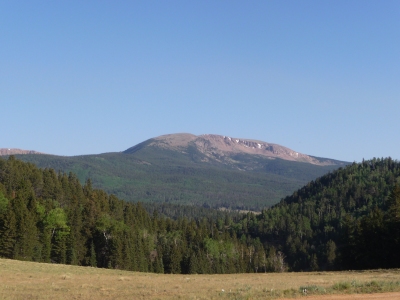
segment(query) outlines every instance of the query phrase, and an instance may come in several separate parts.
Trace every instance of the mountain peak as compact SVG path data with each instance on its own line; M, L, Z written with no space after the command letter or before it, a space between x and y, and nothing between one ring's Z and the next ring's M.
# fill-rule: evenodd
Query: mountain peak
M193 146L204 155L209 158L219 160L217 161L231 160L232 155L241 154L245 154L261 156L271 159L281 159L291 161L303 162L318 165L339 165L342 163L335 160L327 159L319 159L315 157L300 153L280 145L257 140L238 138L214 134L203 134L198 136L187 133L180 133L176 134L169 134L160 136L146 141L146 146L155 146L160 148L185 152L189 146ZM139 149L135 146L124 152L131 153L130 149Z

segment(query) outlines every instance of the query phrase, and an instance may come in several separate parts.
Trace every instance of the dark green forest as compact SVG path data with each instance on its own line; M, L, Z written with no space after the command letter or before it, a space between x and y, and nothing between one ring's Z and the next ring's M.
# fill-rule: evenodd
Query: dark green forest
M269 159L261 156L245 154L238 154L231 157L232 164L223 163L216 160L211 160L193 147L185 148L185 153L153 147L143 147L143 143L124 152L67 157L48 155L16 155L18 159L33 163L40 168L49 168L66 173L73 172L79 179L82 186L89 178L94 188L101 189L107 192L127 201L147 203L161 203L202 206L216 208L241 209L257 211L277 203L282 198L301 187L308 182L346 163L336 161L338 165L319 166L301 162L288 161L280 159Z
M0 256L14 259L163 273L227 273L301 271L355 269L400 268L400 189L399 184L400 162L390 159L375 159L352 164L329 173L309 183L271 208L265 209L260 214L224 212L209 208L165 203L156 205L126 202L102 190L93 188L90 179L82 186L76 174L57 172L50 168L40 169L33 164L20 161L11 156L6 160L0 158Z
M229 214L210 210L210 218L207 218L206 209L202 208L202 218L168 218L158 214L156 209L150 215L141 204L126 202L93 187L89 179L83 187L74 174L57 173L52 169L39 169L32 164L19 161L12 156L7 160L0 159L0 256L13 259L121 269L148 272L171 273L224 273L253 272L257 270L272 271L280 267L278 259L280 253L268 253L268 258L259 239L250 239L243 236L239 237L230 229L233 221ZM180 206L174 206L163 210L167 211ZM255 261L254 256L263 258Z
M263 244L271 246L285 254L286 261L291 270L297 271L306 270L322 270L360 269L400 267L400 260L398 256L400 243L400 190L399 186L400 168L400 163L389 158L385 159L375 159L356 163L327 174L308 184L270 209L263 210L261 215L256 216L250 214L235 226L236 234L246 234L253 238L259 238Z

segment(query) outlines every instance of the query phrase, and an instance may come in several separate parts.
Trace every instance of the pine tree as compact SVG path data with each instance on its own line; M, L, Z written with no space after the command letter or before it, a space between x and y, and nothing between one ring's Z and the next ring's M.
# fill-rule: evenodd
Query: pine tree
M196 274L200 273L199 263L196 254L193 252L192 252L189 258L189 264L188 273L191 274Z
M395 185L389 197L388 205L389 207L388 212L387 214L390 222L394 224L396 223L400 223L400 187L399 185Z
M15 215L13 211L9 208L4 215L4 218L0 228L0 256L12 259L15 258L16 252L16 245L17 227Z
M336 247L337 249L335 242L334 242L331 240L329 240L326 245L326 256L328 268L332 268L334 265L336 257Z
M389 200L389 209L388 209L386 226L387 230L387 240L388 242L385 248L389 252L385 256L388 261L390 261L390 265L387 267L400 267L400 258L398 254L400 253L400 186L396 184L390 195Z
M317 271L319 268L318 263L318 259L316 254L314 252L311 257L310 264L310 270L313 271Z
M180 274L181 272L181 268L182 254L178 245L173 244L171 245L170 258L170 273L175 274Z
M97 263L95 247L93 241L92 241L90 245L90 256L89 265L92 267L97 267Z

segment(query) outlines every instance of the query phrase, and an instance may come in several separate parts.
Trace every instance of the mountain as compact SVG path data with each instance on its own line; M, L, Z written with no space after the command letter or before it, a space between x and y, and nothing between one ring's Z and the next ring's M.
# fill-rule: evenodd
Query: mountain
M145 142L128 149L123 153L134 153L146 147L156 147L169 150L179 151L185 154L189 154L192 147L204 156L200 160L206 162L212 161L224 163L228 165L240 165L240 161L235 160L236 156L248 154L254 156L258 156L273 159L281 159L291 161L302 162L320 166L337 165L345 165L345 163L340 161L329 159L319 159L315 157L299 153L288 148L279 145L256 140L243 139L211 134L205 134L200 136L184 133L180 134L173 134L165 135L145 141Z
M288 195L308 182L348 163L335 160L308 156L278 145L259 141L215 135L170 134L150 139L122 152L66 157L38 154L17 156L22 160L31 162L42 168L51 168L64 172L74 172L83 184L89 177L94 187L100 188L121 198L130 201L155 202L164 202L180 204L201 205L207 207L220 207L258 210L276 203L282 198Z
M0 156L16 155L19 154L44 154L39 152L31 150L25 150L13 148L0 148Z

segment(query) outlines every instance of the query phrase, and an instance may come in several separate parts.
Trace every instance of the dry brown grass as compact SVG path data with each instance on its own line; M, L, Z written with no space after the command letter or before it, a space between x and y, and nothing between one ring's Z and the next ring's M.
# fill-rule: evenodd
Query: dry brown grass
M355 272L327 272L305 273L243 274L219 275L162 275L150 273L142 273L84 267L16 261L12 260L0 259L0 299L264 299L295 295L289 290L299 292L301 286L317 286L323 288L328 288L342 282L400 282L400 270L386 270ZM344 291L335 291L339 293Z

